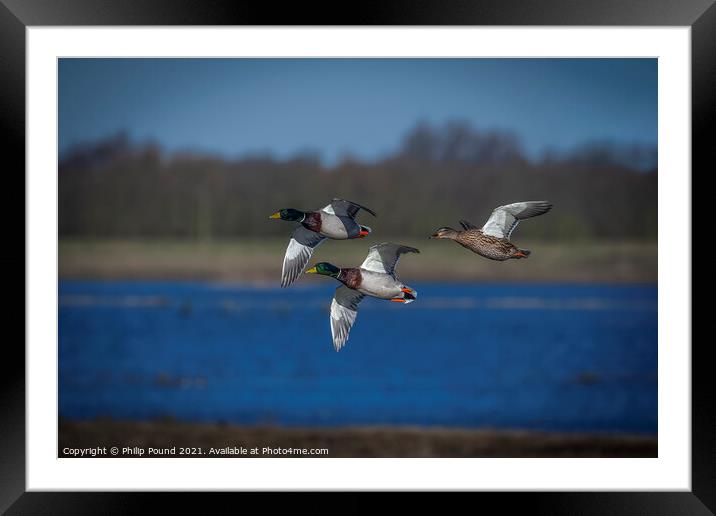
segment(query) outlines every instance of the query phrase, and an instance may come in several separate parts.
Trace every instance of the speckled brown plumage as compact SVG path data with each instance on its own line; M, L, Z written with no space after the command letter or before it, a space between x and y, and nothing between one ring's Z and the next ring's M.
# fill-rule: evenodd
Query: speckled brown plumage
M355 290L359 288L361 284L362 280L362 276L359 268L342 268L339 276L337 279L343 283L348 287Z
M454 240L466 248L486 258L499 261L514 259L526 258L531 254L529 250L517 248L510 240L511 235L521 220L538 216L548 212L552 208L552 204L546 201L524 201L496 207L485 224L481 229L466 220L459 220L464 231L458 231L449 227L439 227L430 238L447 239Z
M519 249L508 240L484 234L480 229L473 228L462 231L456 231L453 239L464 247L486 258L494 260L503 261L512 258L518 258L527 257L523 254L521 257Z

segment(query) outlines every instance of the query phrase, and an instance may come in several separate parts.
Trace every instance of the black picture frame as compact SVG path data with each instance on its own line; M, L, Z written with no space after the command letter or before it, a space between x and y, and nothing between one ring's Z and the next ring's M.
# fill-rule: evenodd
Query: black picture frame
M267 2L167 0L0 0L0 125L5 179L11 183L6 198L22 199L22 208L3 203L7 221L14 221L20 208L24 212L25 171L25 29L30 26L97 25L512 25L540 25L691 26L692 43L692 169L707 173L714 163L714 145L710 138L716 117L716 7L713 0L607 0L599 2L584 0L450 0L396 1L392 2L362 1L354 10L322 2L280 4L280 8ZM714 394L716 388L706 350L712 343L705 339L692 341L692 488L691 492L479 493L483 503L489 501L500 506L500 511L520 509L539 514L710 514L716 511L716 460ZM6 338L3 346L0 405L0 511L9 514L99 514L130 513L145 508L150 496L166 498L168 494L126 493L42 493L25 491L25 354L19 338ZM3 261L15 271L22 269L24 274L8 274L10 280L25 284L25 232L16 224L6 224L6 232L17 231L12 253L6 251ZM25 321L25 292L21 303L17 300L6 310L7 320L17 325ZM346 508L369 508L372 502L360 500ZM184 495L180 501L185 511L193 508ZM17 248L22 239L22 258Z

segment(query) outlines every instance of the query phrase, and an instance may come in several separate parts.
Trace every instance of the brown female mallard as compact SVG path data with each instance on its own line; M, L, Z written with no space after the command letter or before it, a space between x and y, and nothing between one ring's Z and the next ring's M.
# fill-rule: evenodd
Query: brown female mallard
M531 254L530 250L517 248L509 239L520 220L544 214L552 208L552 204L545 201L525 201L502 206L495 209L484 226L480 228L464 220L459 221L464 231L458 231L448 227L442 227L436 230L430 238L454 240L464 247L486 258L501 261L512 259L526 258Z

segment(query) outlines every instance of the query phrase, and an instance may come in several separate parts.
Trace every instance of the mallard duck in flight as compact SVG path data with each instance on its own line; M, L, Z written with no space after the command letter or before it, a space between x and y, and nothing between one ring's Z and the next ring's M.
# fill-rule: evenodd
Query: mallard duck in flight
M460 221L464 231L458 231L448 227L442 227L436 230L430 238L454 240L464 247L484 257L494 260L502 261L510 259L517 259L526 258L531 254L530 250L517 248L510 240L511 234L517 226L520 220L544 214L552 208L552 204L545 201L525 201L498 207L492 213L485 225L481 229L465 220Z
M358 305L365 296L369 296L409 304L417 298L417 291L403 284L396 276L395 269L401 255L407 253L419 253L418 249L391 243L381 243L371 247L367 257L360 267L340 268L326 262L322 262L307 270L305 274L318 274L332 277L344 284L336 289L331 305L330 314L331 333L335 350L339 351L347 341L350 330L356 318Z
M371 232L371 228L356 223L355 216L361 208L376 217L377 215L372 210L354 202L341 199L333 199L329 205L317 211L303 211L290 208L279 210L268 218L297 222L302 225L296 229L291 236L285 255L282 268L281 287L288 287L303 272L315 248L319 246L327 238L342 240L367 237Z

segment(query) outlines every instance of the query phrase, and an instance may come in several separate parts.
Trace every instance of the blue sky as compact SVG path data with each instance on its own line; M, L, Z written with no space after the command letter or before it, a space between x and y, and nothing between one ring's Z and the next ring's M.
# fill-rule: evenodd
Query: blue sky
M404 134L420 120L438 124L457 119L468 121L477 129L497 128L515 130L530 155L537 155L546 147L565 149L588 141L603 140L657 144L657 61L653 59L61 59L59 67L59 144L61 153L75 144L96 140L125 130L134 141L153 140L169 150L201 150L231 158L253 153L270 152L282 159L308 149L319 152L326 163L333 164L346 152L370 161L397 149Z

